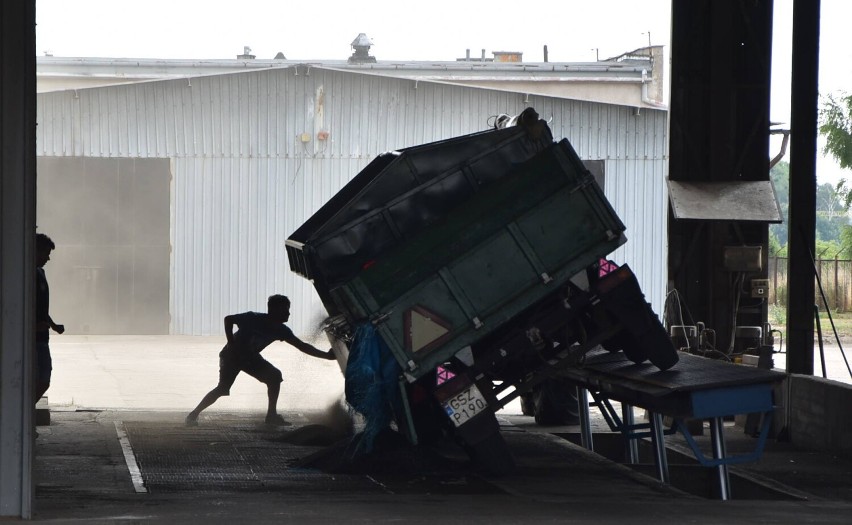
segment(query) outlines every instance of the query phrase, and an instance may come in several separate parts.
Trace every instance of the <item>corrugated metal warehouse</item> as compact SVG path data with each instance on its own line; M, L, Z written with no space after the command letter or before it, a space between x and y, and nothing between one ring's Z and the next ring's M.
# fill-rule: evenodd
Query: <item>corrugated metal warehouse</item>
M243 310L265 310L265 298L272 293L286 293L294 302L291 325L297 334L311 335L325 313L310 283L290 272L283 243L289 235L379 153L488 129L498 113L515 114L532 105L549 122L555 138L567 137L583 160L603 174L604 191L627 227L628 243L612 257L633 267L649 301L661 315L666 291L667 198L667 111L661 106L580 100L564 95L518 93L508 82L496 88L469 86L433 78L438 65L418 78L368 68L287 62L272 67L197 73L125 84L43 92L38 95L38 230L50 234L59 245L47 270L54 289L52 311L66 322L69 333L157 333L209 335L222 333L222 316ZM591 78L604 87L614 79ZM535 73L515 72L516 76L531 78ZM648 86L636 83L636 93Z

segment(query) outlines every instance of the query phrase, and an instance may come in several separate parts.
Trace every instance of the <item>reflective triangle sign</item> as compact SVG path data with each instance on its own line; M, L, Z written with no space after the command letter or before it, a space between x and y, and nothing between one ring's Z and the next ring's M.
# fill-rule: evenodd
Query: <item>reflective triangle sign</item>
M404 312L404 329L407 349L411 352L417 352L426 350L437 345L444 339L448 337L451 327L450 323L436 314L420 306L415 306Z

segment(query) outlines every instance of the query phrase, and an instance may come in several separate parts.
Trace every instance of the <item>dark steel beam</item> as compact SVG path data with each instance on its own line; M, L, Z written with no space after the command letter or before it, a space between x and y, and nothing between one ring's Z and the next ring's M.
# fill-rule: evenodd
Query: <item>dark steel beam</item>
M672 0L671 98L670 111L670 180L685 182L769 181L768 151L769 147L769 95L772 31L772 0ZM676 220L669 215L669 284L686 304L692 321L700 321L717 332L716 348L726 353L732 345L735 325L762 326L767 317L767 306L742 294L734 285L748 289L748 279L765 277L767 256L763 249L763 271L747 273L730 271L723 266L725 246L768 246L768 227L766 223L733 219L725 221L695 220Z
M32 513L33 404L31 382L34 351L34 308L35 175L36 76L35 71L35 0L25 0L18 2L0 2L0 272L0 393L0 517L30 518Z
M787 371L793 373L813 375L815 271L813 259L815 246L817 125L818 113L818 81L820 0L795 0L793 6L793 19L791 105L790 179L789 216L789 239L787 327L788 340Z

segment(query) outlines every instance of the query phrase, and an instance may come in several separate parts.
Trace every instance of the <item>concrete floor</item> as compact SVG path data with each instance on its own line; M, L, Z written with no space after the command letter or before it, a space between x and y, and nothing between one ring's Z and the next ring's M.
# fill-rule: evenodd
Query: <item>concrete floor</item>
M54 336L50 339L54 368L51 386L47 395L52 406L71 406L89 408L115 408L131 410L147 409L189 411L218 381L218 355L224 344L224 336L205 337L183 336ZM336 363L313 358L284 343L278 342L264 350L264 357L282 370L284 376L279 403L281 410L314 410L325 407L339 399L343 391L343 377ZM220 399L212 410L263 410L266 405L266 386L242 373L237 379L229 397Z
M238 379L231 395L203 414L198 428L183 425L184 414L215 384L221 338L64 336L53 339L54 381L49 393L52 425L38 427L35 469L35 520L56 523L308 523L346 522L477 523L655 523L673 520L688 523L847 523L852 515L852 462L770 441L760 462L732 468L732 474L779 488L766 497L734 487L733 501L722 502L657 482L642 465L632 469L590 452L565 439L577 433L577 427L541 428L511 405L500 414L502 429L519 469L508 476L489 476L451 446L437 452L405 448L373 461L373 471L331 472L315 460L339 452L333 423L344 384L336 364L310 358L282 343L271 346L264 354L285 373L279 409L294 426L271 428L261 423L265 397L264 386L247 377ZM667 438L673 477L706 477L706 472L675 460L683 441L673 436ZM752 447L755 441L736 426L727 429L729 454ZM594 419L596 431L606 430L600 418Z

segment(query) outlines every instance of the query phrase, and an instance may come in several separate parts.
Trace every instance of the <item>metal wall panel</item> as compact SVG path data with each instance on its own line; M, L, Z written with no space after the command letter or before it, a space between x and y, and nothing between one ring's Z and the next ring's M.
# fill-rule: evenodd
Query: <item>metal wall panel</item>
M627 263L635 272L645 294L657 314L661 316L667 289L667 231L668 197L665 183L667 176L667 115L665 111L643 110L637 113L635 108L538 97L530 97L531 104L546 119L552 118L551 126L554 136L567 138L582 159L605 161L605 194L626 226L627 243L612 254L612 259L620 263Z
M39 156L159 157L172 159L172 262L171 309L173 334L221 334L223 315L248 309L265 309L265 298L272 293L287 293L294 301L292 324L297 333L309 334L322 316L322 307L310 283L289 271L283 246L286 237L379 153L487 129L491 118L500 113L515 114L532 105L549 122L556 138L568 137L581 158L605 160L606 193L627 227L628 243L613 256L619 262L627 262L636 272L649 300L660 314L665 292L666 230L666 111L643 110L637 116L632 108L329 70L303 66L41 94L38 98L37 150ZM320 140L319 132L329 133L327 140Z

